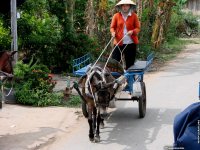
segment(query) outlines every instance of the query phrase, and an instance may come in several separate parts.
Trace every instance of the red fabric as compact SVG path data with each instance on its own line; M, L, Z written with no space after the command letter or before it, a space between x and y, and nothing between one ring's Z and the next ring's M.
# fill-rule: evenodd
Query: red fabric
M113 16L112 21L110 27L110 33L115 32L115 38L114 43L115 45L122 39L124 35L123 31L124 27L124 21L126 24L127 31L133 30L133 34L131 36L132 39L135 44L138 44L139 43L138 36L137 36L140 31L140 23L136 14L133 12L131 16L128 16L127 21L126 19L126 23L124 20L121 13L119 12L117 13ZM123 44L123 40L122 43L121 41L119 45L122 45Z

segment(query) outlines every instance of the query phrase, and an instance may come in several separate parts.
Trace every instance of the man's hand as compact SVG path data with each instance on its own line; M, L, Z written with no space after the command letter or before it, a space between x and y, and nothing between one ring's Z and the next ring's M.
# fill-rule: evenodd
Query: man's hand
M115 32L113 32L111 33L112 37L115 37Z

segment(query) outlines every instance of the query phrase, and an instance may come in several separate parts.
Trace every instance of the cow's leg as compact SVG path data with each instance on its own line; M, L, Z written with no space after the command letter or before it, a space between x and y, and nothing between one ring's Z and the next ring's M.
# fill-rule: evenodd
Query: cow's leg
M99 136L100 132L99 127L100 127L100 123L102 119L101 118L100 110L98 107L97 121L97 126L95 138L95 142L100 142L100 134Z
M100 127L101 129L104 128L104 118L106 118L108 114L106 110L106 107L102 107L102 111L100 115Z
M91 105L89 106L88 107L88 116L89 130L89 137L90 141L93 141L94 139L93 124L93 119L92 114L93 110Z
M100 120L101 118L100 123L100 128L103 129L104 127L104 120L100 114Z
M96 122L97 118L96 120L97 116L97 110L95 106L93 109L93 130L95 134L96 126Z

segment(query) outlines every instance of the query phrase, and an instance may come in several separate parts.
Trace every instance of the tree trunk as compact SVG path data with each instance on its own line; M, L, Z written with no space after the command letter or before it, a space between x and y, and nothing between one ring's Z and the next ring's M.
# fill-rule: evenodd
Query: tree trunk
M167 0L160 2L158 6L158 11L156 19L153 30L152 37L152 43L154 48L156 49L160 47L165 38L165 34L167 31L168 27L170 23L172 8L172 7L176 5L175 4L172 0Z
M141 43L148 44L148 45L152 42L149 40L149 36L150 38L152 34L152 20L154 20L154 8L153 10L154 1L152 0L138 0L139 8L138 7L139 11L138 14L141 21L141 30L142 30L139 35L139 36Z
M75 4L75 0L66 0L68 1L64 3L66 3L66 13L68 14L70 23L70 29L73 30L74 28L74 12Z
M94 5L94 1L92 0L88 0L85 13L86 19L86 25L87 23L86 28L86 32L90 37L94 37L95 23L95 17L94 13L95 15Z
M142 0L137 0L137 4L136 2L137 6L137 14L140 19L141 19L142 15L142 7L143 9L142 4Z
M100 0L97 5L98 5L97 18L97 22L96 20L97 26L97 31L98 39L102 39L100 40L99 40L101 45L103 46L106 45L107 42L110 38L110 33L109 28L110 24L109 20L109 16L107 8L108 4L108 0Z

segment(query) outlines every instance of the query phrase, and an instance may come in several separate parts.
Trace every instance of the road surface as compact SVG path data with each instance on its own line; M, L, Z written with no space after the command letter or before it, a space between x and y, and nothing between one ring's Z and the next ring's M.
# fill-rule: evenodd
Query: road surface
M57 139L54 143L42 148L44 150L102 150L106 149L113 150L163 150L165 146L173 146L173 122L175 115L191 104L198 101L198 84L200 80L200 44L194 44L192 45L188 45L186 49L177 56L177 58L171 61L157 73L151 73L145 74L144 80L146 84L147 96L147 112L145 118L139 120L138 113L138 103L129 101L127 102L117 101L117 108L110 110L110 115L106 121L105 128L101 130L100 137L101 135L101 143L93 143L88 140L88 125L87 120L83 118L70 134L65 134Z

